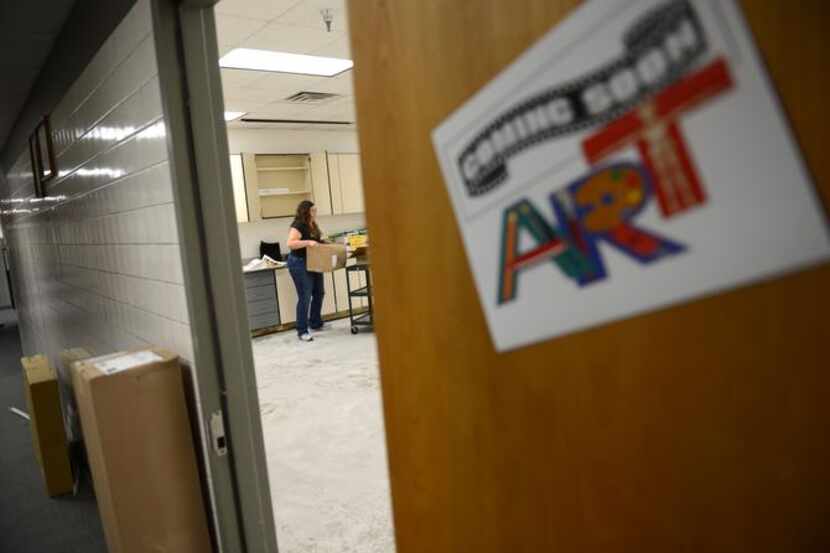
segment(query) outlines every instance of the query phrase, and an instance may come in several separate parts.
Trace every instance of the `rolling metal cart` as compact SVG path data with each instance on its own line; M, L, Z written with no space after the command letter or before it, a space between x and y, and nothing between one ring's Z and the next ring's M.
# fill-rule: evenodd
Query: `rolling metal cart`
M373 303L370 264L365 261L358 261L358 262L345 268L346 272L346 280L348 293L349 315L352 334L357 334L362 326L372 330L373 326ZM352 290L350 275L355 272L363 272L366 276L366 286ZM355 313L355 308L351 298L364 297L368 299L368 310L364 312Z

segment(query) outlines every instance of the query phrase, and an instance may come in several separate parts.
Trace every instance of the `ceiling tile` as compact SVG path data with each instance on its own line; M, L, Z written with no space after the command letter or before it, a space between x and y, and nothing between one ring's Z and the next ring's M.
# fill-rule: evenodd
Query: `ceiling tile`
M219 14L216 17L218 43L220 44L237 46L251 36L261 29L266 26L266 21Z
M219 53L219 58L223 57L224 55L228 53L235 48L235 46L226 44L219 43L218 47Z
M250 113L256 111L269 103L270 102L264 101L238 100L240 99L231 100L225 99L225 103L224 107L225 111L230 111Z
M296 26L284 25L277 23L271 23L246 40L242 45L248 48L272 50L300 54L308 54L323 47L333 41L337 36L322 30Z
M350 96L354 94L353 87L353 72L349 70L337 76L329 78L322 78L311 84L311 90L318 92L327 92Z
M238 101L261 103L266 103L281 99L281 96L277 95L272 90L247 87L237 87L223 86L223 94L226 105Z
M340 121L346 120L353 121L355 112L354 105L354 98L351 96L347 96L322 106L321 105L318 113L325 119L329 120Z
M333 19L332 26L332 31L339 32L347 32L348 28L347 17L344 0L304 0L279 16L276 21L280 23L305 26L306 27L325 30L326 26L322 17L321 10L327 8L332 10Z
M248 88L255 88L260 90L267 91L271 94L270 101L280 101L297 92L311 89L314 84L319 81L319 77L313 77L301 75L274 73L265 73L262 77L248 86Z
M249 85L255 81L260 80L263 76L263 72L255 71L232 69L226 69L224 68L220 70L223 85L234 88L245 87Z
M221 0L216 6L215 10L217 14L231 15L253 19L260 19L264 21L269 21L283 14L303 0Z
M332 57L346 59L352 59L351 56L350 43L348 35L337 38L331 42L312 52L315 55L319 56Z
M258 118L256 117L267 118L306 120L315 119L315 114L318 110L318 106L310 106L276 102L269 104L258 109L247 117Z
M344 0L222 0L216 7L219 31L220 56L236 46L351 59ZM303 120L314 121L354 121L353 76L351 70L332 78L289 74L222 69L222 76L226 110L247 112L246 118ZM320 105L301 105L282 102L286 97L304 90L341 94L342 98ZM334 13L333 32L326 32L320 11L324 8L331 8Z

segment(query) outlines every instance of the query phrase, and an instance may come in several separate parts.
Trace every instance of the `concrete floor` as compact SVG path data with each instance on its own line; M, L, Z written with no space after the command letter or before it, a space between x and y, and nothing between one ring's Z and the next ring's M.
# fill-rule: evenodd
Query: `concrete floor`
M0 495L0 553L106 553L107 549L88 471L83 473L78 495L49 498L46 494L44 484L32 445L30 424L8 411L8 406L27 410L20 358L21 354L16 317L11 310L0 310L0 385Z
M315 334L315 342L301 343L293 331L256 339L253 345L271 490L277 526L277 537L281 553L391 553L395 552L375 336L371 333L350 335L347 320L333 323L330 329Z

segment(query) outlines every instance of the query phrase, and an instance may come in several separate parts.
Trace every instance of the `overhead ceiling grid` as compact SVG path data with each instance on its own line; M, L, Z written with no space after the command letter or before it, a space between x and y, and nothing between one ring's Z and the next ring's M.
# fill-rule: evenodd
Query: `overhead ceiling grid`
M223 0L216 5L216 13L220 58L238 47L317 56L351 59L345 0ZM319 122L327 121L353 123L355 118L353 95L352 71L348 70L333 77L328 77L222 68L222 77L226 112L245 112L244 119L283 120ZM334 93L336 97L320 102L292 102L287 99L299 92ZM327 9L331 17L331 30L328 30L322 11ZM250 125L236 121L231 126ZM302 122L294 127L303 127Z

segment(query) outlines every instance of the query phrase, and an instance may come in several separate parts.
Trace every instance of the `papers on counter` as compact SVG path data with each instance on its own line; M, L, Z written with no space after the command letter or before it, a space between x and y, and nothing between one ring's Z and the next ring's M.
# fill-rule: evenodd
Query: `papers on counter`
M270 269L278 269L286 266L286 262L277 261L265 254L261 259L255 258L245 265L243 267L243 272L247 272Z

